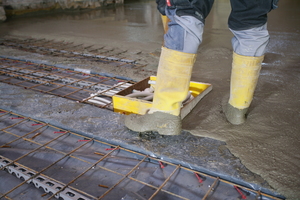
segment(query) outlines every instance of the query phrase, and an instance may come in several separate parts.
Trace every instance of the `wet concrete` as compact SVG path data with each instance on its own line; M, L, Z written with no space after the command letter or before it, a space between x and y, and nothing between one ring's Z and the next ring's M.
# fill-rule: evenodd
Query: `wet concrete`
M62 39L66 41L90 44L97 44L108 45L112 47L126 48L130 47L140 51L143 50L152 51L159 48L162 41L162 33L160 17L156 10L156 6L154 2L140 1L142 2L132 2L123 6L110 7L104 10L102 9L92 11L70 12L63 14L46 14L42 17L40 16L36 17L32 16L12 18L7 19L7 21L1 25L0 36L11 35L25 37L56 39Z
M263 178L247 169L238 158L233 155L226 146L224 141L217 140L206 137L195 136L186 131L177 136L162 136L157 133L150 132L142 135L138 133L128 130L123 124L124 116L107 110L96 108L90 105L77 103L66 99L29 90L25 90L21 87L14 86L3 83L0 83L0 108L7 110L45 122L63 129L65 129L112 144L121 146L128 149L146 154L152 157L157 157L163 160L181 165L193 169L234 182L255 190L260 190L265 193L269 194L278 195L273 192L272 188Z
M230 42L232 35L227 27L227 20L230 10L229 0L220 0L215 2L214 7L206 22L203 42L198 52L198 57L193 71L192 80L211 83L214 88L212 92L200 102L190 115L186 117L183 123L184 129L196 136L201 140L206 137L215 139L213 144L209 145L209 149L221 146L229 151L241 161L245 168L250 170L253 175L238 173L233 169L235 165L224 160L220 162L213 162L217 168L205 164L206 167L216 170L222 169L222 172L244 180L262 185L265 180L274 190L284 195L289 199L299 199L300 160L299 156L300 148L300 100L299 86L300 82L299 60L300 52L300 15L299 10L300 2L296 0L288 0L280 1L278 9L270 13L268 27L271 37L270 45L268 47L254 99L249 111L247 122L239 126L230 125L226 120L222 112L222 107L226 102L228 98L232 50ZM0 24L0 37L7 37L11 36L57 39L78 43L96 44L128 50L128 58L139 56L138 52L144 52L143 56L139 58L141 62L148 62L147 69L154 70L157 62L161 44L163 31L158 12L154 1L128 1L122 6L105 10L98 10L89 12L49 15L9 19L4 23ZM176 144L175 139L155 138L156 144L167 144L166 146L160 145L156 153L177 151L172 147L185 149L189 156L183 156L189 162L193 162L194 157L201 165L206 162L201 159L203 155L214 158L215 152L199 146L192 150L186 147L184 140L190 138L190 134L184 133ZM62 116L57 109L61 106L54 103L51 107L37 115L37 117L54 118L59 119L60 123L78 129L82 128L75 124L71 126L70 118ZM81 116L85 125L86 132L94 133L101 120L94 110ZM28 57L32 59L51 60L51 58L0 47L1 55ZM118 114L114 114L109 123L115 126L110 132L127 133ZM17 105L10 100L2 99L1 106L5 102L5 107L22 111L25 105L21 103ZM138 139L136 145L148 149L153 149L148 140ZM57 63L69 62L76 64L83 64L78 61L67 60L63 58L54 58ZM77 109L71 108L64 115L73 116ZM123 76L127 74L134 75L129 69L121 72ZM137 79L141 79L151 74L144 73L139 75ZM132 141L136 136L128 134L127 140ZM85 68L96 68L90 63L86 63ZM5 87L2 83L1 88L3 94L8 92L3 92ZM222 162L227 163L221 167ZM101 72L101 68L95 69ZM116 75L119 70L115 70Z

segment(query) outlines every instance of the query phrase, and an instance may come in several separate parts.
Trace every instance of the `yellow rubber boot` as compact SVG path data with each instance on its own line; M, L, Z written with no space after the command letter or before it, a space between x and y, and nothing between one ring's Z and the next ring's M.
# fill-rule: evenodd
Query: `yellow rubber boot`
M244 123L246 119L246 113L252 101L255 88L257 84L258 79L261 68L261 66L264 56L257 57L245 56L239 55L233 52L233 59L231 76L230 95L229 101L226 108L225 113L227 119L231 124L238 125Z
M169 49L163 47L162 50L158 68L152 107L148 113L142 116L138 115L130 115L125 117L125 125L130 129L137 132L156 131L163 135L177 135L181 133L181 121L180 112L181 106L188 93L192 69L196 58L196 54L185 53Z
M185 53L173 50L168 49L163 46L156 79L154 98L152 106L150 113L158 111L171 114L179 117L182 102L186 97L188 93L192 69L196 58L196 54Z

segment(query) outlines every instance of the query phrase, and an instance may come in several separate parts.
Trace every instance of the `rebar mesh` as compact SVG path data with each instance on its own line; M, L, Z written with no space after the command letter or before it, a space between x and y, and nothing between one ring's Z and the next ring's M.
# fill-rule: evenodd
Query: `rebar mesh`
M280 199L213 176L137 152L75 133L37 120L4 110L0 110L0 198L9 199L75 199L79 200L90 199L213 199Z

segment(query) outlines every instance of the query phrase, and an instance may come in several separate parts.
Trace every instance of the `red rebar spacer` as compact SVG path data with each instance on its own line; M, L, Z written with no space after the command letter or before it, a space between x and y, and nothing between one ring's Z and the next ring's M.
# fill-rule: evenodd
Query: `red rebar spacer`
M44 124L32 124L32 126L42 125Z
M22 117L13 117L10 119L25 119Z
M160 166L161 168L165 168L165 167L161 161L159 161Z
M199 182L200 183L204 182L203 181L199 175L195 172L194 173L197 178Z
M107 148L104 150L108 151L109 150L113 150L117 148Z
M242 199L246 199L247 198L241 191L237 186L234 186L234 187L242 197Z
M65 133L67 132L61 131L54 131L54 133Z

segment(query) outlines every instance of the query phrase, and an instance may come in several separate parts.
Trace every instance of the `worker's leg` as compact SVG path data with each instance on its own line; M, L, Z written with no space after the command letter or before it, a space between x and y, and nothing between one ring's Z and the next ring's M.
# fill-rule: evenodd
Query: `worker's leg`
M125 121L125 125L130 129L137 132L156 131L163 135L177 135L181 133L181 121L180 112L181 104L188 94L189 84L192 68L196 58L196 54L186 53L162 47L162 50L159 63L152 106L149 112L143 116L133 115L126 116Z
M167 16L170 20L168 30L165 36L165 43L161 53L158 69L153 102L149 113L143 116L131 115L126 117L125 124L129 129L139 132L152 131L157 131L163 135L178 135L181 131L181 122L180 111L182 102L186 97L188 93L190 79L192 70L196 57L197 50L202 40L203 26L203 22L193 16L186 15L178 16L176 8L168 8L165 10Z
M228 24L230 29L234 35L232 39L232 45L234 50L232 68L230 90L230 98L225 113L229 122L236 125L241 124L246 120L246 113L252 101L254 92L258 79L266 47L269 41L269 34L267 30L267 13L275 7L274 0L255 1L243 0L231 0L232 11L230 15Z

